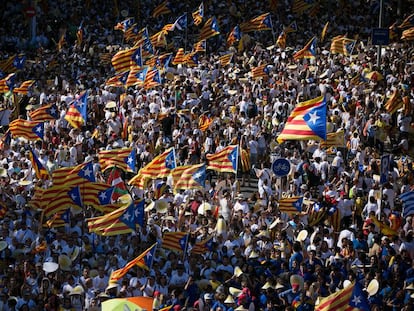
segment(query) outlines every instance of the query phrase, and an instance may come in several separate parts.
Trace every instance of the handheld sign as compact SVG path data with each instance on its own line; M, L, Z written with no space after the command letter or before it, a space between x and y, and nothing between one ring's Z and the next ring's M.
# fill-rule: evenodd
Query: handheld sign
M290 163L287 159L281 158L277 159L272 163L272 164L271 168L276 177L283 177L288 175L290 171L291 167Z

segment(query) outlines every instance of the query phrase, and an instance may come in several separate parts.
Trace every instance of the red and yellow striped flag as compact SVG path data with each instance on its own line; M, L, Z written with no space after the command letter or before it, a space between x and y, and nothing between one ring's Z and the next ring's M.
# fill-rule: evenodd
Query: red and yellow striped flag
M327 134L327 139L320 142L320 147L323 148L339 147L343 147L345 144L344 139L344 131L342 130L337 132Z
M10 73L14 71L15 68L13 64L15 59L17 55L15 54L8 58L0 61L0 70L6 73Z
M186 63L185 52L184 53L184 48L179 48L172 62L173 65L184 64Z
M230 64L233 57L233 53L228 53L226 54L225 54L219 57L220 64L223 68L224 67Z
M173 180L174 189L200 189L204 188L205 184L205 163L201 164L193 165L180 166L172 170L171 173Z
M33 121L29 121L21 119L17 119L10 122L9 127L11 133L12 133L13 137L22 137L28 140L43 140L44 132L44 126L43 122Z
M32 121L47 121L56 120L59 116L58 110L56 106L57 105L51 104L40 107L33 111L29 112L29 117L30 117Z
M123 149L118 149L99 151L98 155L99 163L101 167L101 172L113 167L116 167L125 171L133 172L128 165L128 159L131 155L132 151L132 148L121 148Z
M411 28L410 28L402 32L402 34L401 39L404 40L410 41L414 40L414 27L413 27Z
M203 132L205 132L210 126L213 123L214 119L212 118L210 118L204 114L199 117L199 123L198 121L199 127L199 129Z
M196 52L205 52L206 50L206 40L203 40L196 42L193 47L193 50Z
M266 77L268 76L268 73L267 64L263 64L256 67L252 68L251 72L252 74L252 78L255 79Z
M327 21L322 30L321 35L321 42L323 42L325 37L326 36L329 24L329 21Z
M214 154L209 154L206 156L208 161L208 168L220 172L225 172L236 173L237 169L238 153L238 145L231 145L226 147L222 150Z
M272 30L272 25L270 13L266 13L252 19L249 21L240 24L240 28L241 32L245 33L248 32L257 31Z
M278 37L276 43L281 49L285 49L286 47L286 43L287 35L285 31L282 31Z
M164 1L155 8L152 14L152 17L155 18L159 17L159 16L171 13L170 4L171 3L167 0L165 1Z
M188 236L188 233L182 232L165 232L163 236L162 244L161 247L166 249L175 250L173 251L183 252L182 242L185 237Z
M296 214L301 212L302 210L303 197L301 196L296 196L288 198L283 198L279 200L279 210L282 212L289 214Z
M135 47L117 52L112 58L111 60L112 66L113 66L116 73L121 73L129 70L133 62L132 57L138 46L135 46Z
M13 89L13 93L21 94L26 95L28 94L29 89L35 82L35 80L26 80L28 81L24 81L19 87Z
M105 236L109 236L123 234L131 233L133 230L127 225L120 220L120 218L125 212L129 205L125 205L120 207L112 212L98 217L91 218L86 220L89 232L93 232L99 235Z
M403 106L403 102L398 90L396 88L393 93L389 99L387 101L384 106L384 107L388 113L392 114L396 112L397 110Z
M218 22L215 17L211 17L210 19L206 21L200 32L199 39L199 41L203 40L207 40L207 39L217 35L221 33L220 32Z

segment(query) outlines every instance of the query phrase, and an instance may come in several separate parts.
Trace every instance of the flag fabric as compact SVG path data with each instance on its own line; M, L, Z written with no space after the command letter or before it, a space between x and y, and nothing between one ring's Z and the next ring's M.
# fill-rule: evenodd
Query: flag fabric
M171 172L173 183L174 190L181 189L186 189L184 190L193 189L202 189L205 187L206 173L206 168L205 164L199 164L193 165L180 166L172 170Z
M0 93L6 93L9 91L13 90L14 87L15 73L11 73L4 78L0 80Z
M63 32L65 33L62 33L56 45L58 52L61 52L64 46L65 44L66 46L66 31Z
M208 238L202 241L196 242L193 247L192 246L191 253L192 253L200 255L204 254L210 251L212 251L212 247L213 239L212 237L210 238Z
M36 177L39 179L49 179L49 177L50 177L48 172L41 162L39 160L36 155L31 148L30 150L29 148L29 160L31 161L32 167L35 172Z
M137 220L137 213L135 213L135 204L131 203L128 207L120 217L120 221L124 223L133 230L135 231L136 230Z
M193 50L196 52L205 52L206 50L206 40L203 40L196 42L193 47Z
M327 134L326 140L322 140L320 143L320 147L322 148L341 147L345 146L345 138L344 131L342 130L336 132Z
M169 175L172 169L176 168L176 161L175 152L174 148L169 148L161 154L157 156L149 163L145 167L141 168L138 174L133 178L129 182L129 184L139 186L137 187L142 187L144 178L155 179L165 177Z
M350 39L343 36L338 36L334 38L333 38L331 43L330 52L332 54L342 54L346 56L348 56L352 54L354 47L356 43L356 40Z
M148 72L146 78L144 82L144 88L146 89L150 89L155 87L161 84L162 82L160 74L158 69L154 68L152 70Z
M310 139L319 140L326 140L326 103L325 98L322 96L298 104L291 113L281 133L277 138L278 143L287 140L306 140Z
M55 120L59 118L58 107L54 104L50 104L41 107L33 111L29 112L29 116L32 121L46 121Z
M358 73L350 80L351 84L356 85L360 85L368 82L368 81L365 77L365 76L360 73Z
M252 74L252 79L255 79L267 77L269 74L269 66L268 68L267 64L263 64L256 67L252 68L251 72Z
M266 13L256 17L249 21L241 24L240 26L240 30L245 33L248 32L257 31L272 30L272 23L270 13Z
M141 68L137 67L133 67L128 73L127 82L126 80L125 86L128 87L136 85L143 85L146 78L146 76L148 72L148 67Z
M346 311L351 310L370 311L370 306L366 294L363 290L361 285L357 281L347 287L332 294L327 297L321 299L319 304L315 307L315 311Z
M285 31L282 31L278 37L276 43L281 49L285 49L286 47L286 43L287 35Z
M370 218L377 228L380 229L380 230L382 234L390 237L393 236L397 236L398 234L398 232L392 229L392 228L376 218L376 216L371 216Z
M241 164L242 168L242 172L250 172L251 166L250 159L250 155L247 149L245 149L240 147L241 152L240 153Z
M115 27L114 25L114 30L120 30L124 32L125 32L133 26L135 22L134 18L128 18L124 20L120 22L119 21Z
M73 202L76 205L80 207L84 206L83 205L83 202L81 194L81 191L79 185L78 186L72 187L68 192L68 194L70 198Z
M164 1L155 8L152 14L152 17L155 18L159 17L159 16L171 13L170 4L170 2L168 1Z
M133 62L132 57L138 47L138 46L131 48L117 52L112 58L111 61L112 66L113 66L116 73L121 73L129 70L132 63Z
M114 188L111 199L114 203L115 202L122 196L128 193L126 186L121 174L121 170L116 167L113 167L111 172L109 176L108 177L107 184Z
M292 12L295 14L302 14L306 11L314 6L314 0L294 0L292 6Z
M35 83L35 80L27 80L23 82L22 82L20 86L16 88L13 89L13 92L19 94L27 95L31 86Z
M219 61L221 66L224 67L230 64L233 57L233 53L228 53L226 54L225 54L219 57Z
M8 58L0 61L0 71L7 73L11 73L11 72L15 71L14 62L14 61L17 56L18 55L13 55Z
M86 182L95 182L95 176L93 170L93 166L92 162L86 162L81 164L74 167L66 167L57 169L53 171L52 176L53 186L69 186L82 184Z
M192 12L193 22L194 20L194 25L198 26L199 25L201 24L204 16L204 5L205 4L201 3L196 11Z
M199 129L203 132L205 132L210 126L213 123L214 119L209 117L205 114L202 114L199 118L199 123L198 121Z
M98 195L99 203L102 205L107 205L112 203L112 196L115 188L114 187L110 187L110 188L100 191L99 191Z
M307 59L314 59L316 55L316 45L317 41L316 37L313 37L302 49L296 52L293 56L294 59L296 60L304 58Z
M221 151L214 154L210 154L206 155L208 161L208 165L207 169L214 170L220 172L226 172L235 173L237 172L238 150L238 145L231 145L226 147Z
M120 207L114 211L99 217L91 218L86 220L87 222L89 232L93 232L99 235L106 236L110 236L123 234L127 234L133 232L131 228L122 222L120 221L120 217L124 212L128 205Z
M398 89L395 89L393 93L389 99L387 101L384 106L384 107L389 114L393 114L394 113L403 106L403 101L399 92Z
M167 35L166 31L162 30L161 30L150 37L150 41L153 46L158 47L165 47L167 46L166 33Z
M179 48L172 62L173 65L184 64L186 63L184 48Z
M301 196L296 196L288 198L283 198L279 200L279 209L280 211L285 213L290 214L300 213L302 210L303 197Z
M35 121L29 121L21 119L16 119L9 123L9 128L14 138L15 137L22 137L28 140L43 140L44 132L44 124L43 122Z
M105 83L106 86L121 87L125 86L127 82L128 77L130 73L130 71L126 71L121 73L120 73L108 79Z
M83 42L83 22L81 22L81 24L79 26L77 30L76 37L77 37L76 41L76 45L77 47L81 47Z
M199 61L198 60L198 56L197 52L192 52L187 54L186 53L185 58L186 62L185 62L188 67L193 67L197 65L198 65Z
M414 27L408 29L403 31L402 34L401 39L404 40L410 41L414 40Z
M187 13L185 13L179 17L174 23L173 25L175 30L176 29L177 29L181 31L187 28Z
M142 49L142 48L140 45L133 53L131 59L132 57L132 61L136 64L135 65L139 67L143 67Z
M99 151L98 156L100 167L103 172L109 168L116 167L125 171L134 172L136 168L136 148L123 148L121 149L116 149Z
M409 192L404 193L398 196L403 203L403 207L402 216L404 218L410 215L414 214L414 191L411 191Z
M327 21L323 28L321 32L321 42L323 42L325 37L326 36L329 24L329 21Z
M153 260L154 259L157 243L156 243L142 253L134 259L128 262L123 268L113 271L110 278L109 282L118 282L129 270L135 266L138 266L145 269L149 271L151 269Z
M284 30L284 31L286 34L294 32L297 32L297 25L296 21L293 21L292 23L287 26Z
M406 18L404 20L398 27L399 28L403 28L401 29L413 27L414 25L414 13L410 15Z
M206 22L203 26L200 32L199 39L199 41L203 40L207 40L207 39L217 35L220 34L219 25L217 20L214 16L209 19Z
M242 35L241 31L240 30L240 26L238 25L236 25L229 34L227 38L227 45L228 47L233 46L234 43L239 41L241 39Z
M88 94L89 93L85 92L79 96L70 106L65 116L65 120L73 127L76 128L80 128L84 125L86 124L87 118L87 104Z
M141 227L143 227L145 224L145 200L143 199L139 200L137 200L134 202L135 206L135 211L136 223Z
M184 232L165 232L163 235L162 243L161 247L167 249L179 252L181 252L185 251L188 243L188 240L189 234L188 234Z

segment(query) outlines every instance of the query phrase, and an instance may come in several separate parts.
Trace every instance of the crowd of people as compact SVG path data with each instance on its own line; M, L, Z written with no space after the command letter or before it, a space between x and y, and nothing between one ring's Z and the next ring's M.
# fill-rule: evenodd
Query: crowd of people
M59 111L57 120L45 122L45 139L34 143L14 136L9 144L3 141L0 151L0 276L0 310L101 310L103 302L111 299L141 296L153 298L153 310L314 310L325 297L359 283L372 310L411 310L414 300L414 225L412 216L405 217L399 195L412 191L412 107L414 103L414 55L412 42L393 37L389 45L382 47L381 59L377 65L377 47L371 44L371 29L377 25L380 1L316 1L303 15L293 11L291 5L308 1L204 1L205 16L217 16L221 34L210 39L196 66L177 65L164 69L161 84L151 89L136 86L125 89L104 84L115 73L109 60L119 49L128 46L121 31L113 29L117 22L132 16L152 34L185 12L195 11L200 3L169 1L171 13L152 18L153 1L43 1L34 4L24 1L1 3L0 60L23 52L27 58L24 68L16 72L15 83L32 79L37 81L26 96L1 95L1 132L6 133L10 121L17 118L30 119L29 112L48 104L55 104ZM145 224L132 233L112 236L101 236L88 231L85 218L98 215L91 207L81 213L72 210L69 222L58 228L49 228L33 201L39 188L51 187L52 181L37 178L28 155L31 148L48 172L92 160L96 180L106 182L107 176L99 169L98 151L129 147L136 148L137 171L168 148L175 147L177 166L207 162L206 155L216 153L229 145L239 145L242 156L236 174L209 171L205 189L175 191L169 179L154 180L143 192L128 184L128 191L134 199L146 200ZM329 133L344 132L343 144L327 147L319 141L307 140L276 142L296 104L322 95L327 103L327 129ZM243 34L241 43L226 47L226 36L235 25L271 10L273 30ZM159 243L150 270L135 266L117 283L108 282L112 272L123 267L155 243ZM384 1L384 25L400 24L410 13L412 1ZM88 91L86 125L75 129L64 119L71 103ZM191 233L185 254L162 248L163 233L176 231ZM191 24L185 34L176 30L167 49L174 53L185 45L188 52L200 28ZM319 40L315 59L293 60L293 53L301 48L314 36L319 37L326 22L330 24L324 40ZM345 35L357 41L351 55L330 54L331 37ZM270 166L277 157L290 160L291 170L288 176L277 179ZM280 200L293 197L304 198L298 213L281 212ZM387 111L385 103L398 90L404 103L397 111ZM287 48L281 48L275 41L280 31L295 23L296 27L287 34ZM270 72L264 77L252 79L251 69L266 63ZM196 243L212 239L204 254L192 251ZM229 50L234 53L230 64L222 67L219 58ZM381 171L381 156L391 154L389 171ZM36 21L22 14L29 5L35 5ZM83 30L82 44L76 44L76 31L80 24ZM213 120L208 129L200 130L200 119ZM122 177L126 183L135 175L125 172ZM159 200L169 203L167 208L156 208ZM157 192L159 182L167 183L162 193ZM30 38L28 29L35 26L36 35ZM366 78L364 74L376 71L376 75Z

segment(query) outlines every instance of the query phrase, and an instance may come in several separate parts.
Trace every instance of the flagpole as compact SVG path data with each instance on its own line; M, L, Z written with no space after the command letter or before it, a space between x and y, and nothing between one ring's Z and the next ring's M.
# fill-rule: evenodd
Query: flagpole
M184 50L185 54L187 52L186 47L187 49L188 33L188 21L187 21L185 29ZM187 6L187 12L185 12L186 18L186 19L188 18L187 14L188 10L188 3Z
M183 258L182 260L184 264L186 257L188 248L189 234L190 233L186 233L186 241L184 250L183 254Z
M273 23L272 19L271 14L269 14L271 26L272 31L273 43L274 44L276 44L276 39L274 30Z

